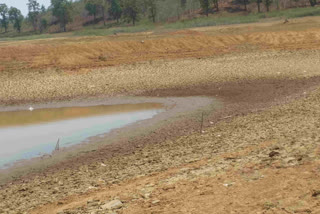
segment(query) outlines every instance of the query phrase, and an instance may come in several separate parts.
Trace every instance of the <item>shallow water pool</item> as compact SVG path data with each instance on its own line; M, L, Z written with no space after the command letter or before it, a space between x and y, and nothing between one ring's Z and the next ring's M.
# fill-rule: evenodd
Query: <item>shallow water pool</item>
M155 103L145 103L141 104L135 104L113 105L109 106L105 105L88 107L74 107L46 109L36 109L32 111L27 110L25 111L0 112L0 168L4 168L8 167L15 162L24 159L28 159L52 153L55 149L58 141L60 147L67 147L85 142L89 138L107 133L113 129L120 128L138 121L148 119L163 111L163 105Z

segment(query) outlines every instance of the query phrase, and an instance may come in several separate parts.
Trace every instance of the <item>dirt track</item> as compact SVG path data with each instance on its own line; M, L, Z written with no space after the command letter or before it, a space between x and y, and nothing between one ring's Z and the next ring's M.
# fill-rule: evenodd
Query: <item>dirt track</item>
M59 164L36 176L27 177L1 189L0 196L4 202L0 206L0 211L7 213L16 213L26 211L39 214L46 213L107 213L100 207L109 200L119 199L124 203L122 208L111 212L122 213L318 213L320 209L319 202L320 191L318 178L319 174L320 143L319 128L320 76L319 29L292 30L289 25L290 31L260 32L252 32L245 35L234 35L218 37L209 33L184 37L179 33L168 39L159 38L159 52L155 53L143 51L147 57L136 55L135 61L158 59L164 56L166 60L103 68L87 69L72 71L67 67L57 71L52 69L36 71L32 69L18 76L16 67L9 72L2 73L1 80L4 86L0 91L0 99L3 105L25 102L67 99L100 95L112 96L118 95L183 96L198 95L213 96L225 101L225 108L218 112L212 112L206 116L204 134L193 131L198 129L199 122L189 118L169 123L148 136L141 136L122 144L106 147L94 152L83 155L68 162ZM172 61L170 53L164 54L165 44L178 44L172 50L177 58L189 56L207 56L200 59L180 59ZM208 52L207 45L212 48L221 45L222 49L219 54L236 50L236 52L218 56L215 51ZM146 45L149 41L142 43L138 41L125 42L117 41L117 45L122 44L132 50L130 44ZM203 49L192 50L192 44L202 45L203 41ZM50 65L43 59L43 64L36 64L37 69ZM79 51L95 57L95 53L83 51L84 44ZM39 56L35 56L27 66L31 65ZM75 69L72 58L70 66ZM202 51L209 55L201 55ZM183 42L189 39L193 42ZM91 68L93 60L89 62Z

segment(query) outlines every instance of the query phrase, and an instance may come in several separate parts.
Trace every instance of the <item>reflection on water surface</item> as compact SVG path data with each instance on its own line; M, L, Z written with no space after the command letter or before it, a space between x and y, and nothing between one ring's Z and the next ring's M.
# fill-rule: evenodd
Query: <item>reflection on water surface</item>
M90 137L100 135L108 132L113 129L122 127L140 120L151 118L158 113L162 111L162 105L155 103L144 103L142 104L132 104L105 106L79 107L44 109L37 109L30 111L0 112L0 168L19 160L24 159L29 159L47 153L51 153L55 147L57 140L60 139L60 146L65 147L81 143Z

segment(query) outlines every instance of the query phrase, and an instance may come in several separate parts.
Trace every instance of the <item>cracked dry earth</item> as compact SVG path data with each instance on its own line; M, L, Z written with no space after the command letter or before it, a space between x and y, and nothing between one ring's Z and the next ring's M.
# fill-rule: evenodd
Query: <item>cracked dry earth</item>
M203 135L197 134L183 137L175 141L169 141L158 145L148 146L132 155L113 160L119 168L114 170L115 163L99 163L79 169L78 174L86 174L87 180L81 188L93 189L88 193L75 197L68 198L35 210L31 213L163 213L320 213L320 179L320 119L320 90L318 89L300 100L280 107L274 107L266 111L224 121L207 129ZM51 186L60 189L65 189L64 185L59 183L70 178L71 174L67 173L55 174L56 183L47 184L47 188ZM102 206L110 200L119 200L123 203L120 209L105 211ZM135 178L122 182L118 182L129 174L137 174ZM56 189L46 190L49 198L49 193ZM98 182L111 184L106 186ZM46 180L51 181L50 175ZM28 192L30 187L23 191Z
M235 114L231 110L217 121L207 117L205 132L178 136L155 143L148 143L127 153L106 158L102 150L96 159L84 160L77 164L64 167L60 170L50 170L14 181L0 187L0 213L9 214L58 214L153 213L257 213L265 214L300 213L320 213L320 91L319 78L320 60L317 41L307 42L302 38L298 47L306 50L296 51L290 39L285 44L290 43L290 51L255 51L198 59L187 59L171 61L160 61L108 68L95 68L89 72L70 73L70 71L59 71L27 72L22 75L2 73L0 80L3 86L0 90L0 100L7 105L23 102L68 99L76 97L88 97L102 94L111 96L120 95L180 96L191 95L201 95L218 96L228 107L232 101L239 107L251 109L244 114ZM271 98L286 101L273 104ZM33 85L26 90L25 84ZM11 94L5 92L10 90Z
M248 53L239 53L201 59L189 59L170 61L156 61L148 63L143 63L135 65L128 65L96 69L83 73L53 72L51 70L42 72L31 72L7 74L8 73L0 73L0 105L8 105L26 103L66 100L80 97L84 98L102 95L112 97L122 95L127 95L134 96L138 95L159 96L158 90L173 90L168 96L174 96L179 95L180 91L188 90L188 93L183 93L182 96L205 95L215 95L220 93L212 93L214 88L218 89L225 84L229 85L243 81L254 82L258 80L271 79L294 79L299 78L304 79L317 76L319 72L320 62L320 51L316 50L301 50L299 51L255 51ZM196 91L200 87L208 87L200 92ZM239 93L235 91L234 94Z
M276 106L264 111L222 120L217 124L207 128L203 134L195 134L181 137L178 139L144 147L132 154L113 158L107 162L99 162L88 165L84 165L78 169L62 171L34 178L34 180L24 183L14 184L7 188L2 189L0 193L1 200L0 211L4 213L60 213L69 214L84 213L88 214L111 213L320 213L320 207L320 121L320 89L314 89L303 94L300 99L281 106ZM109 203L122 202L115 207L105 206Z

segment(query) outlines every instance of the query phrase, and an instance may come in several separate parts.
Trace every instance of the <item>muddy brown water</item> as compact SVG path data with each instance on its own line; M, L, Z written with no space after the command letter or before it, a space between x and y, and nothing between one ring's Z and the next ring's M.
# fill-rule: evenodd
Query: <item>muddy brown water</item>
M59 138L59 145L61 148L70 146L85 142L91 137L105 134L114 129L123 127L138 121L148 119L163 111L163 105L158 103L143 103L141 104L105 105L98 106L82 107L54 108L28 110L22 111L0 112L0 168L7 168L17 161L28 159L52 153L55 149L57 143Z

